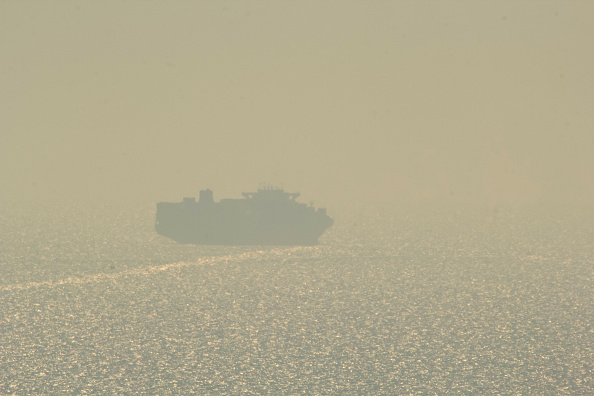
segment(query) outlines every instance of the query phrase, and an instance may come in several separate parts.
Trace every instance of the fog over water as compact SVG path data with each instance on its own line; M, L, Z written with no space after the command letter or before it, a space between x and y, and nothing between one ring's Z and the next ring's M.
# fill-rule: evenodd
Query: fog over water
M215 198L240 196L240 192L254 190L260 182L280 183L322 206L338 206L350 202L408 201L502 203L564 202L586 204L594 197L594 141L592 114L594 103L594 54L591 49L593 5L588 2L428 2L240 2L103 2L99 3L3 1L0 6L1 74L0 169L1 197L22 200L172 200L208 187L214 190Z
M487 2L374 2L352 1L298 2L142 2L0 1L0 394L593 394L594 284L594 53L592 49L594 2ZM155 233L155 203L197 196L201 189L212 188L215 200L241 197L242 191L254 191L263 182L301 193L297 201L325 208L335 222L316 246L296 247L180 245Z

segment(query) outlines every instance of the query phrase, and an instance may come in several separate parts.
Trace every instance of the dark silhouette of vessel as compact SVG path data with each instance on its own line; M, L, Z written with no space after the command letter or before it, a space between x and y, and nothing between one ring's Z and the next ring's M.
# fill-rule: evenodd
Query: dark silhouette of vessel
M283 189L271 187L260 188L254 193L243 193L243 199L223 199L215 203L212 190L201 190L198 203L194 198L184 198L182 202L175 203L163 202L157 203L156 223L156 232L181 243L224 245L316 245L320 236L333 224L333 220L327 215L325 209L316 209L312 206L296 202L299 193L287 193Z

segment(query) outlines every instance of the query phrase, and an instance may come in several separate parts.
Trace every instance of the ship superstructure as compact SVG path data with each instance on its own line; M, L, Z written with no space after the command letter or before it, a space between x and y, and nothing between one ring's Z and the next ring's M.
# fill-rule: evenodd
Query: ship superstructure
M184 198L182 202L175 203L161 202L157 203L156 230L159 234L181 243L231 245L316 245L323 232L333 224L333 220L327 215L325 209L316 209L312 206L296 202L299 193L287 193L281 188L265 187L253 192L243 193L243 199L223 199L215 203L212 190L201 190L198 202L193 198Z

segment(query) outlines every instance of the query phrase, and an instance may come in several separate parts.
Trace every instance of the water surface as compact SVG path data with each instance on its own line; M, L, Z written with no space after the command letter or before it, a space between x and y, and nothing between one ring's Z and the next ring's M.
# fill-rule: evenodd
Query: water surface
M594 238L590 220L576 216L544 216L526 212L491 212L485 211L345 213L335 218L336 222L316 247L223 247L179 245L155 234L153 227L154 208L150 205L130 210L119 208L57 208L3 204L1 209L0 262L0 394L125 394L129 393L188 394L594 394L592 366L594 359L592 271Z

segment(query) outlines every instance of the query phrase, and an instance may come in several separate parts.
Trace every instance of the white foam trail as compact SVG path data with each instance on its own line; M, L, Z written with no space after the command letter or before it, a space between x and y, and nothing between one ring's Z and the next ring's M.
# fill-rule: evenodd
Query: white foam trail
M232 255L216 256L201 259L195 262L180 262L148 267L139 268L113 273L103 273L81 276L75 276L53 281L30 282L5 285L0 285L0 291L16 291L27 290L32 288L49 287L54 287L64 285L81 285L100 282L110 281L133 276L146 276L158 273L196 265L205 265L232 260L234 261L247 259L260 258L267 256L284 256L301 248L289 248L287 249L278 249L262 251L255 251Z

